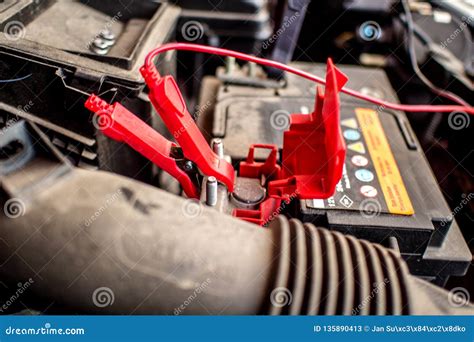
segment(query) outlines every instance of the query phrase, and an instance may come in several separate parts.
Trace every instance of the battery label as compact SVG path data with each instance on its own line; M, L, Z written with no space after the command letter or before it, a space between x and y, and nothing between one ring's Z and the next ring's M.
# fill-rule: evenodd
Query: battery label
M364 108L356 108L356 116L359 122L362 133L366 142L367 148L374 166L381 189L382 190L389 213L403 215L414 215L414 210L393 154L386 137L376 110Z
M336 188L335 194L327 199L318 199L306 200L306 204L309 208L329 210L360 211L366 217L372 217L379 214L412 215L414 210L403 181L377 112L371 109L359 108L342 111L341 125L347 148L347 154L342 177Z

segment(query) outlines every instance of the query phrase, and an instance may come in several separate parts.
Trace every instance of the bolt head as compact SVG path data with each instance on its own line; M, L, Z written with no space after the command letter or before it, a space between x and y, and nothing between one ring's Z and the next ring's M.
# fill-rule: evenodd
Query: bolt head
M108 48L103 49L96 47L92 45L90 48L90 50L94 53L98 55L106 55L108 52L109 51Z
M94 39L92 45L97 48L102 49L107 49L109 47L109 43L103 39L98 37Z
M106 40L109 40L114 41L116 37L115 36L115 35L111 30L107 29L100 32L100 37Z

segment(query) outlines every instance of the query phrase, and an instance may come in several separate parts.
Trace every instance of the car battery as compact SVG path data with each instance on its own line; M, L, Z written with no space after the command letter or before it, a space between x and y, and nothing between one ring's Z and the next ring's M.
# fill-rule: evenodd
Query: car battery
M397 249L407 261L412 273L442 285L450 275L464 275L470 263L472 256L449 207L446 202L428 163L404 113L390 110L341 94L341 127L347 148L344 172L333 196L326 199L299 200L288 214L309 222ZM241 85L220 84L212 120L212 136L221 138L226 155L230 156L235 166L247 156L248 149L251 144L274 144L282 148L283 133L288 127L291 113L309 113L313 111L317 86L311 82L289 74L286 88L259 88ZM393 102L397 99L383 70L349 66L340 68L349 78L348 87ZM325 65L294 63L298 68L324 77ZM201 101L209 102L210 94L203 94ZM267 156L261 155L262 160Z

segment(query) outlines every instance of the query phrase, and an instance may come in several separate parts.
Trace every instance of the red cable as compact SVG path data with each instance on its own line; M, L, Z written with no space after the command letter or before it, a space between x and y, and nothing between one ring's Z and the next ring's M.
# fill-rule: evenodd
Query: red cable
M191 51L216 55L233 57L239 59L263 65L280 69L289 72L320 84L325 84L325 80L312 74L276 61L266 59L226 49L207 46L203 45L186 43L170 43L161 46L153 50L146 56L145 63L145 68L155 68L153 60L159 54L172 50L176 50ZM398 104L385 101L369 96L360 93L351 89L343 88L342 92L359 99L371 102L385 108L402 111L411 112L465 112L474 116L474 107L470 106L452 105L410 105Z

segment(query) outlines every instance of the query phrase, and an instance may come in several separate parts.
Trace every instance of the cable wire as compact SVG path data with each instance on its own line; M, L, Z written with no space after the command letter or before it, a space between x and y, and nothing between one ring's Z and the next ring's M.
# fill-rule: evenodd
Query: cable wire
M408 33L408 51L410 62L415 73L422 82L435 94L463 106L469 106L469 104L461 98L455 94L449 91L440 88L433 84L423 73L419 67L416 54L414 40L414 24L412 15L408 4L408 0L401 0L402 5L405 13Z
M30 77L31 76L33 75L31 74L26 75L21 77L11 79L1 80L0 79L0 83L11 83L21 81L26 79Z
M267 66L281 69L317 83L325 85L325 80L317 76L294 67L274 61L231 50L190 43L167 43L153 50L146 56L145 63L145 68L149 69L153 69L157 72L153 61L155 57L162 53L173 50L190 51L217 55L222 56L227 56ZM344 93L356 98L373 103L383 108L402 111L411 112L465 112L474 116L474 107L467 105L410 105L393 103L369 96L345 87L341 91Z

